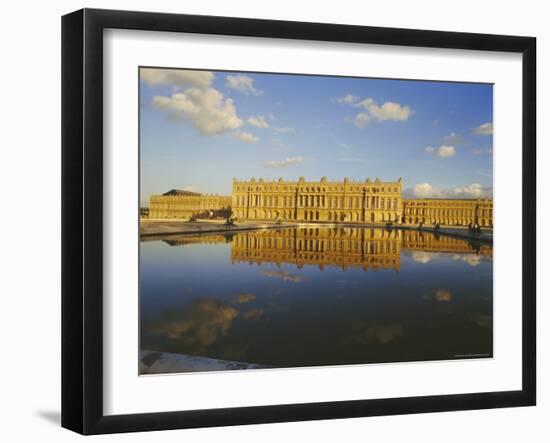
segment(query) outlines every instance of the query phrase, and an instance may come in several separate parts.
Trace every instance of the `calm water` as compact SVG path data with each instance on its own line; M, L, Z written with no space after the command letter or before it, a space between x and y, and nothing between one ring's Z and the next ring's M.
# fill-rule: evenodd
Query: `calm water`
M299 228L236 233L231 235L188 235L141 242L140 285L141 349L177 353L260 364L269 367L288 367L450 359L492 356L492 247L470 244L466 241L414 231L390 231L368 228Z

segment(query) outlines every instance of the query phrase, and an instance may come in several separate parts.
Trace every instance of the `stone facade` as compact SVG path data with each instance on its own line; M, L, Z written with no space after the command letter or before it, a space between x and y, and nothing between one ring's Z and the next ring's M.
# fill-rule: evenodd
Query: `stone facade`
M345 180L341 181L328 181L325 177L318 181L306 181L303 177L296 181L285 181L281 178L276 181L253 180L246 181L233 180L232 196L204 195L187 191L172 190L160 196L152 196L150 200L149 219L188 219L192 217L207 217L211 211L216 216L227 216L231 214L239 220L351 223L383 224L388 223L412 225L424 225L459 226L478 225L484 227L492 227L494 222L492 199L402 199L402 180L384 182L379 179L360 181Z
M355 222L362 223L399 222L402 214L401 181L383 182L378 179L372 181L368 179L364 182L345 180L338 182L323 178L319 181L306 181L303 177L298 181L264 181L263 179L246 181L233 180L232 201L233 214L238 219L261 220L275 220L309 222Z
M220 217L225 217L230 215L231 211L231 196L205 195L187 191L173 190L161 195L154 195L150 197L149 216L150 219L185 219L207 217L212 213L213 216Z
M402 230L400 235L401 241L401 246L402 250L411 251L418 251L424 253L451 253L455 254L460 253L473 253L473 246L463 239L444 235L437 235L416 230ZM492 257L493 253L493 249L492 245L486 244L476 244L476 254L488 257Z
M483 227L492 227L494 222L493 211L493 203L492 199L405 199L403 202L403 214L402 223L417 225L420 223L431 225L439 224L442 226L446 225L457 226L465 226L478 224Z

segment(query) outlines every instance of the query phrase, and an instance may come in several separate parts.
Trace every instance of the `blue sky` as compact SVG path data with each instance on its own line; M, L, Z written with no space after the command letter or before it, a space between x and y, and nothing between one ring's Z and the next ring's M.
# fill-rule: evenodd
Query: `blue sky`
M492 195L493 147L493 85L481 84L256 73L142 68L140 72L140 128L141 204L146 204L151 194L159 194L175 188L207 193L230 194L232 178L296 179L317 180L324 176L330 180L379 178L390 181L402 177L406 196L427 197L476 197Z

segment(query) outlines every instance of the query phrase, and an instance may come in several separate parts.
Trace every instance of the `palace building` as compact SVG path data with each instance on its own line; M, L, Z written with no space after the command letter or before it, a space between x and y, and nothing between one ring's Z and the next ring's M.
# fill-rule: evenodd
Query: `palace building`
M232 205L233 215L240 219L280 220L318 222L357 222L361 223L400 222L402 210L401 187L401 179L394 182L383 182L377 178L374 182L369 179L363 182L346 180L340 182L329 181L324 177L319 181L314 182L306 181L303 177L296 181L265 181L263 179L246 181L233 180Z
M484 227L493 227L493 203L492 199L408 199L403 201L403 217L402 222L406 224L422 224L459 225L466 226L472 224L477 224Z
M228 217L231 213L231 197L227 196L209 195L204 195L199 193L174 189L161 195L154 195L150 197L149 216L150 219L184 219L214 216L221 217Z
M238 220L338 223L392 224L458 226L478 225L484 227L493 227L493 199L402 199L402 181L381 181L378 177L374 180L356 181L345 178L343 181L329 181L324 177L319 181L307 181L302 177L297 181L252 179L247 181L233 179L231 196L204 195L188 191L172 190L160 196L152 196L150 200L149 219L181 219L198 218L209 215L226 216L231 215Z

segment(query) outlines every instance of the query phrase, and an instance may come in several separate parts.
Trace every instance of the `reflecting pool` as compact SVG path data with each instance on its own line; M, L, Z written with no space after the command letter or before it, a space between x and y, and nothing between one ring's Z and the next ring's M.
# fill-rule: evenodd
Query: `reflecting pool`
M140 348L145 351L163 352L249 363L271 368L455 359L493 357L492 247L456 238L411 230L390 230L371 228L342 228L305 227L220 234L169 236L140 242Z

